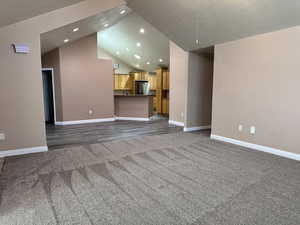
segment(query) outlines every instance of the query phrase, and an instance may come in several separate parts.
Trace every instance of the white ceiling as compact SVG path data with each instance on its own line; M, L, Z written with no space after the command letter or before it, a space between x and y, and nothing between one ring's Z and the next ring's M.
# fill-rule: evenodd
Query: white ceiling
M0 27L18 22L45 13L77 3L83 0L1 0L0 11Z
M129 7L147 20L165 34L172 40L186 50L193 50L214 45L218 43L222 43L257 34L264 33L280 29L298 25L300 24L300 0L126 0ZM199 44L195 43L198 38Z
M114 25L128 15L131 11L126 5L122 5L122 6L100 13L94 16L88 18L66 26L60 28L43 34L41 36L41 48L42 54L50 51L65 44L64 41L65 39L69 39L69 43L70 42L74 41L86 36L97 32L103 29L107 29L103 26L106 24L109 24L109 27ZM73 32L73 28L79 28L78 32ZM125 9L125 13L121 15L120 12Z
M167 37L146 21L135 13L131 13L115 25L98 33L98 45L107 52L137 69L148 71L153 71L160 66L169 66L169 41ZM143 28L145 32L141 34L140 29ZM142 59L137 59L134 55L138 55ZM136 46L138 42L142 45L140 47ZM162 58L163 62L158 61ZM148 66L147 62L151 63Z

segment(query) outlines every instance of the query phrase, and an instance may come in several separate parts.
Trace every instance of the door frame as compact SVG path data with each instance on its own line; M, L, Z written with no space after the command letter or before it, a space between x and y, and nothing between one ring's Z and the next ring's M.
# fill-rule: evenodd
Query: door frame
M52 84L53 97L53 101L54 117L54 123L55 125L57 121L56 118L56 106L55 97L56 99L55 94L55 86L54 73L54 69L52 68L42 68L42 72L48 72L46 71L50 72L49 71L51 72Z

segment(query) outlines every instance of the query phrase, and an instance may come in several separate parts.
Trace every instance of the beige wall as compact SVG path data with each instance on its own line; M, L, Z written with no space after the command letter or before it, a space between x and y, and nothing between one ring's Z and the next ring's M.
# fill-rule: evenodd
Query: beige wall
M30 147L42 146L46 144L45 134L44 115L42 92L42 82L40 58L40 52L38 51L40 48L39 36L31 34L26 31L22 32L12 31L7 33L0 29L0 66L1 70L0 81L0 132L5 133L6 140L0 142L0 150L7 150ZM25 43L29 45L31 49L30 55L15 55L11 46L12 43Z
M87 0L77 4L45 14L5 27L0 28L0 66L1 70L0 83L0 132L6 133L6 141L0 141L0 150L8 150L22 148L41 146L46 145L42 91L41 63L40 40L40 34L77 21L124 3L122 0ZM14 54L10 44L17 43L27 44L31 49L30 54L24 55L20 55Z
M300 69L299 65L300 53L299 49L300 31L300 27L297 27L289 29L252 37L216 46L215 53L213 104L212 132L213 134L279 149L300 154L299 144L300 108L299 102L300 94ZM250 135L249 133L250 126L256 126L256 135ZM238 124L244 125L244 132L238 132Z
M185 51L174 43L170 41L170 120L183 123L186 128L198 127L203 126L207 126L211 124L212 94L213 68L213 60L212 56L194 53Z
M85 120L92 119L112 118L114 114L113 83L113 68L111 60L97 59L97 38L96 34L94 34L66 45L60 48L61 78L61 87L63 107L63 121ZM93 111L93 115L89 115L89 110Z
M213 76L213 55L205 54L198 54L190 52L188 60L188 76L187 97L185 119L185 127L189 128L194 127L207 126L211 125L212 98Z
M60 57L60 52L58 48L42 56L42 68L53 68L55 89L55 98L56 116L56 120L59 121L63 121L62 99L61 77Z
M169 116L171 121L174 121L184 123L185 117L185 113L187 93L187 88L188 66L188 57L189 53L185 51L178 46L174 43L170 41L170 111Z

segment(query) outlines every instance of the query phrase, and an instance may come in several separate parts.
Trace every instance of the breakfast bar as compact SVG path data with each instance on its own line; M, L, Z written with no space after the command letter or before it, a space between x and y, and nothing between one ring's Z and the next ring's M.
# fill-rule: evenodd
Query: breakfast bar
M153 115L153 95L147 95L131 94L129 95L116 95L114 96L115 106L115 115L118 120L130 120L145 121L149 121L151 116Z

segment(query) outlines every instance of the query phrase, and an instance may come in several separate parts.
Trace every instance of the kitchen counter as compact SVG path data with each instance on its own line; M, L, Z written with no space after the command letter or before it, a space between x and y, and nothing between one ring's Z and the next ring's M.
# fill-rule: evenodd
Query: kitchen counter
M118 95L114 95L115 107L115 114L118 120L134 120L145 121L149 121L151 116L153 115L153 99L154 95L140 95L136 94L124 95L120 95L116 94Z
M156 95L150 95L136 94L126 94L128 95L120 94L116 94L113 96L118 97L153 97Z

